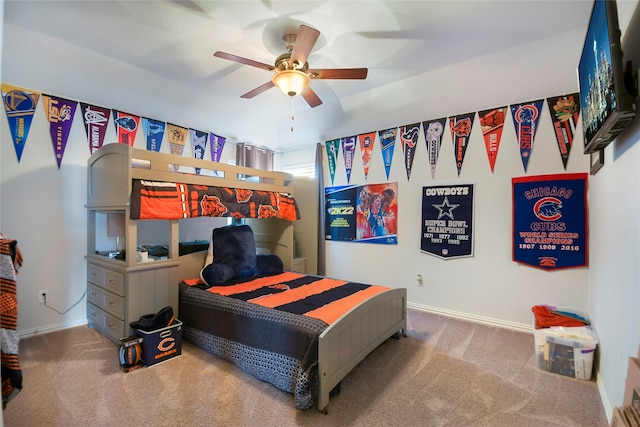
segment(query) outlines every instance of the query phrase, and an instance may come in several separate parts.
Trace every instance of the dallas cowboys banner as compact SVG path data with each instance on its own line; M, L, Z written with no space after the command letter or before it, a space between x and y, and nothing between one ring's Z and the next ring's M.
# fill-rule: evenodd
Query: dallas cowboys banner
M588 265L587 250L587 203L586 199L587 173L575 173L512 178L513 202L513 261L547 270L584 266Z
M421 251L446 259L473 256L473 228L474 194L474 184L451 183L423 187L422 198L422 224Z

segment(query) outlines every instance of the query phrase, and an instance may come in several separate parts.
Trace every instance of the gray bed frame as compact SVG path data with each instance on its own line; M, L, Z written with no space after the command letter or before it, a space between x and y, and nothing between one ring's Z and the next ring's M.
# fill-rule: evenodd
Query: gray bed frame
M113 197L121 201L125 190L127 199L131 192L131 179L138 179L268 191L276 191L293 195L293 177L287 173L254 169L187 157L132 148L124 144L111 143L101 147L99 159L99 180L90 186L96 193L89 195L89 204L93 198ZM319 338L318 351L319 386L317 408L326 413L328 406L330 393L354 367L379 345L392 336L405 333L406 327L406 288L388 290L369 299L345 314L321 333ZM286 269L291 269L293 253L293 226L288 220L247 220L256 230L256 239L262 246L269 247L282 258ZM198 278L207 254L203 252L177 257L171 260L177 263L173 276L175 284L171 285L169 301L173 307L178 307L178 284L183 278ZM171 238L170 253L178 253L177 220L170 220L176 223L171 228L175 231ZM128 250L135 251L136 242L131 240L126 242ZM131 220L128 225L135 230L135 220ZM195 175L194 168L201 168L201 174Z

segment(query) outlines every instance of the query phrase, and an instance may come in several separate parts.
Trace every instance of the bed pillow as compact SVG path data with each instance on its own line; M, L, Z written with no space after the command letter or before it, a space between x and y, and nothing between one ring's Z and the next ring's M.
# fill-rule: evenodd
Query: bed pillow
M256 251L256 247L252 229L247 225L231 225L225 227L215 228L212 234L213 262L201 269L201 279L210 286L223 284L229 280L256 275L279 273L283 271L283 262L277 255L270 254L258 255Z

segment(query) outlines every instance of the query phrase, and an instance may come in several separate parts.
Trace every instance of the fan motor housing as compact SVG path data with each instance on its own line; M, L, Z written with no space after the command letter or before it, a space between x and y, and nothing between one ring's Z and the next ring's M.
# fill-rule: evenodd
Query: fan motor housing
M308 62L306 62L300 66L299 63L291 63L290 59L291 53L290 52L280 55L275 61L275 67L278 71L289 70L293 70L293 69L305 72L308 70Z

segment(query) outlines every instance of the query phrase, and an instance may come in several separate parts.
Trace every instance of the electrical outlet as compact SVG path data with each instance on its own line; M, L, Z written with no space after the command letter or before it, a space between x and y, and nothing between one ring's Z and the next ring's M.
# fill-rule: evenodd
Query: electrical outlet
M422 274L417 274L416 278L416 282L419 287L422 287L424 284Z
M38 293L38 302L42 304L44 304L46 300L48 297L48 289L43 289L45 290L40 290Z

